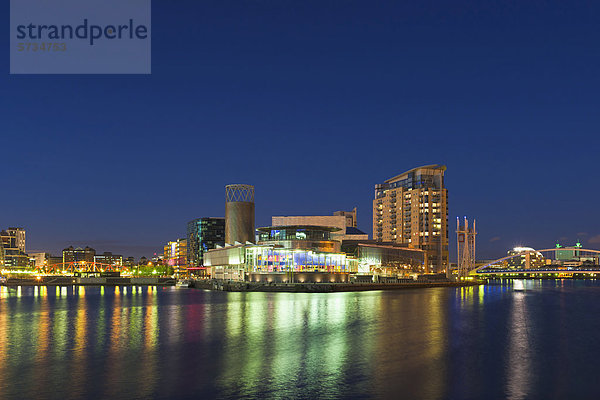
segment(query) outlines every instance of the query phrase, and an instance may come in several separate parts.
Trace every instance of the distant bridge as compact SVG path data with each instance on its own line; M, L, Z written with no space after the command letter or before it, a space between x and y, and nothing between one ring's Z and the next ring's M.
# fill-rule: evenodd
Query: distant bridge
M585 257L585 254L589 254L592 258L596 258L600 256L600 250L590 249L586 249L574 247L568 248L556 248L537 250L528 250L517 253L501 258L470 271L470 275L531 275L540 274L544 275L559 274L600 274L600 266L597 262L594 264L583 264L578 266L570 265L566 261L565 266L548 265L538 266L532 265L532 255L538 256L540 254L552 252L561 251L571 251L578 254L577 257ZM525 257L525 267L513 268L507 267L506 262L514 258Z
M497 269L475 272L476 274L483 275L509 275L513 274L518 275L531 275L542 274L546 275L557 274L598 274L600 278L600 268L581 268L564 267L560 268L541 268L519 269L510 268L504 269Z

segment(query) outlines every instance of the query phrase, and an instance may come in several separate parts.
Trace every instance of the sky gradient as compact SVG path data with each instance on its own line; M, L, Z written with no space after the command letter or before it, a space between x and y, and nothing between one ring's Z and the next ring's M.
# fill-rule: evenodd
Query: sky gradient
M451 259L455 262L455 218L464 215L478 219L478 259L500 257L515 244L547 249L558 240L571 244L579 238L586 247L600 248L598 156L600 119L599 28L600 4L591 2L468 2L316 1L153 1L152 75L9 75L8 40L3 42L0 94L3 187L0 199L0 227L22 226L27 229L28 249L55 253L72 244L139 257L161 251L165 242L184 236L187 221L202 216L224 216L225 184L248 183L256 186L256 226L269 225L271 215L319 215L358 207L359 228L372 234L372 202L375 184L417 166L436 163L447 165ZM8 2L3 2L0 11L8 23Z

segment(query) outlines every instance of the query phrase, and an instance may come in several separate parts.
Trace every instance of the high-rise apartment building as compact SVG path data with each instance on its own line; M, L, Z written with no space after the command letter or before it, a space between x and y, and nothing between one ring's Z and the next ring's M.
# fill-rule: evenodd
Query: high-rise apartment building
M425 268L427 272L442 273L448 266L448 203L447 190L444 184L444 173L447 167L439 165L429 165L416 168L387 180L382 184L375 185L375 197L373 201L373 236L376 241L394 242L406 245L410 248L425 250L426 255Z
M187 255L188 265L191 267L202 267L204 253L209 250L216 248L217 245L223 246L225 241L225 218L197 218L187 223L187 246L188 244Z

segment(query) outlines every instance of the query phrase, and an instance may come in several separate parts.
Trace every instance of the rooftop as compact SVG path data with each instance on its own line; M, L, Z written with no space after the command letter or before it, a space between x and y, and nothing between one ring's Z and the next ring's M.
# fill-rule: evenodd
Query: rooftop
M390 183L399 180L410 173L417 171L417 170L430 169L445 171L446 169L446 165L432 164L431 165L427 165L414 168L387 180L383 183Z

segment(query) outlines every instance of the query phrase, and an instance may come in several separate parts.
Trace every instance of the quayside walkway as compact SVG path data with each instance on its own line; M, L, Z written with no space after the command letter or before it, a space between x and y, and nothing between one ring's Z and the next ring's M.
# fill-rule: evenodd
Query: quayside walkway
M213 281L193 281L190 286L199 289L214 290L234 292L289 292L322 293L360 291L391 290L413 289L441 287L452 287L475 286L486 283L483 281L474 281L452 282L426 282L404 283L273 283L241 282Z

